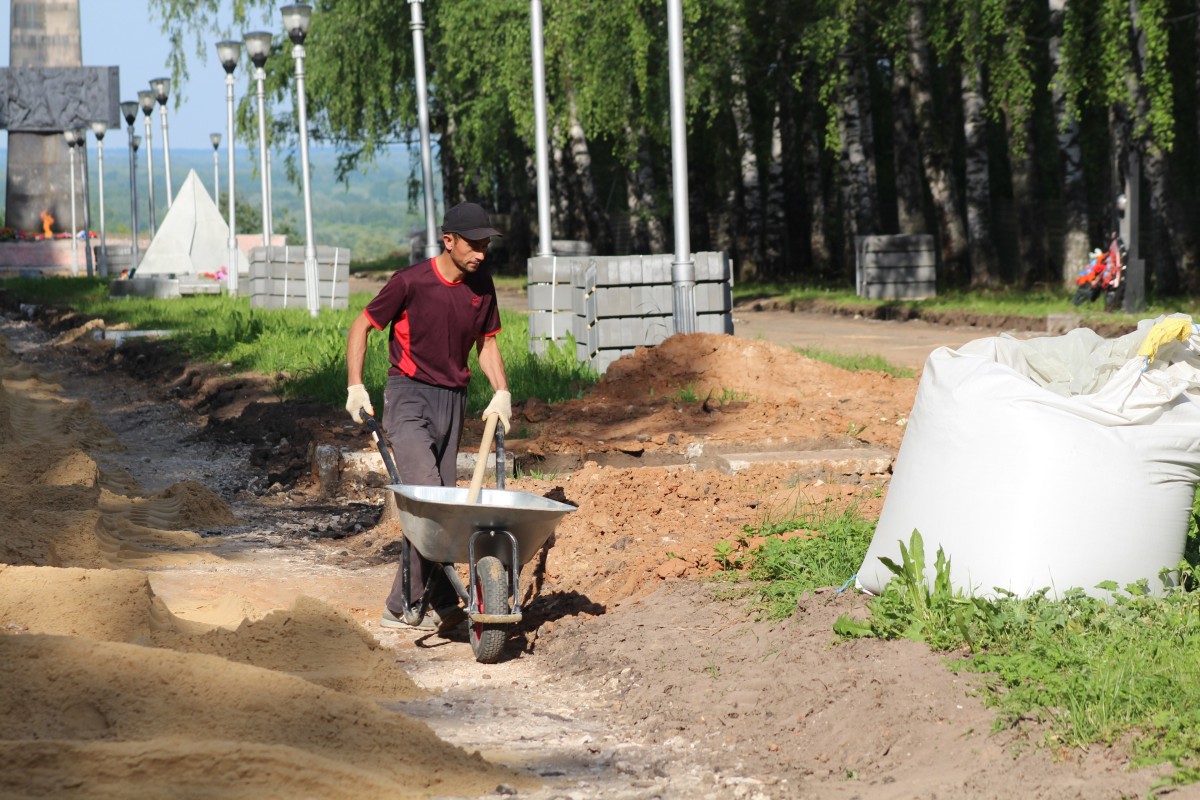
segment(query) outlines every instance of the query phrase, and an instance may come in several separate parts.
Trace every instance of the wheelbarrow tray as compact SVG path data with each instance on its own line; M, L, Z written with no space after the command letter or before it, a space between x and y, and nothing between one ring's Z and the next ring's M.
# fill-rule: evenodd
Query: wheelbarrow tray
M529 560L549 538L564 515L575 510L574 506L525 492L499 489L482 489L477 503L467 503L469 489L462 487L447 487L392 484L387 487L395 494L405 538L427 560L444 563L466 563L470 561L469 540L476 531L507 531L516 538L521 565ZM482 555L496 555L507 567L512 565L511 547L484 547ZM481 555L481 547L477 543L475 556Z

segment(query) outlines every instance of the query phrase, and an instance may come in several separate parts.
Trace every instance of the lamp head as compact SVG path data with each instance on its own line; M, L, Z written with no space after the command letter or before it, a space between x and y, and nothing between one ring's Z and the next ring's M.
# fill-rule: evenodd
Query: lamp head
M121 101L120 106L121 112L128 125L132 125L137 116L138 108L138 103L135 101Z
M262 68L271 52L273 36L270 32L257 31L244 34L244 40L247 54L256 68Z
M68 129L63 131L63 135L65 140L69 147L73 147L75 143L76 139L76 130L72 129Z
M140 135L135 135L133 138L133 148L136 153L139 149L142 138Z
M150 86L159 104L165 105L168 99L171 86L171 78L161 77L150 80Z
M75 146L82 148L86 146L86 128L82 127L75 128Z
M307 35L312 12L312 6L307 4L292 4L281 8L282 17L285 30L292 42L297 45L303 45Z
M105 121L98 120L90 122L90 127L95 137L98 141L102 141L107 131L108 124Z
M1116 197L1115 203L1117 211L1122 214L1126 211L1128 203L1127 197L1123 192Z
M224 40L216 43L216 46L218 58L227 74L232 74L236 67L241 55L241 42L230 40Z
M151 116L156 104L156 99L154 93L149 90L142 90L138 92L139 104L144 114L147 118Z
M220 145L222 138L222 133L210 133L210 141L213 147L214 151L218 149Z

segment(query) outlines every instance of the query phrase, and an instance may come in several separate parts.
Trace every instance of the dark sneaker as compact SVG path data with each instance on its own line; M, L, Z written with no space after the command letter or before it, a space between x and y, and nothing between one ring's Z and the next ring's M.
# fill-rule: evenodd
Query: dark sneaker
M379 623L381 627L388 628L396 628L420 630L433 631L439 629L431 614L426 616L416 625L411 625L407 623L400 617L394 614L389 610L385 608Z

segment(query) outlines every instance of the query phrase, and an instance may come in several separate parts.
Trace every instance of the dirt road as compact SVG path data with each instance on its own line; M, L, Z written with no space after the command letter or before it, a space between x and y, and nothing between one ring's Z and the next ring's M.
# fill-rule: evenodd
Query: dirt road
M509 488L564 497L579 508L561 523L539 576L525 572L526 613L497 665L477 665L462 630L445 637L378 627L379 606L393 575L399 529L380 517L385 491L378 480L345 476L334 493L324 494L307 460L316 442L363 450L367 442L341 411L287 404L244 378L171 361L144 340L115 347L83 335L91 321L10 310L0 331L0 507L5 514L0 587L0 796L174 797L459 798L514 794L533 800L773 800L785 798L1114 798L1143 794L1157 775L1132 770L1121 748L1055 754L1039 747L1036 727L995 732L974 682L948 671L941 656L911 642L835 642L831 627L840 614L863 615L865 598L831 588L805 598L788 620L763 620L749 585L713 581L717 542L737 543L766 518L847 508L878 514L888 475L866 471L805 473L794 464L766 464L733 475L686 459L717 445L896 450L918 381L846 372L753 337L682 336L613 365L597 387L562 406L527 404L516 411L522 432L510 444L528 453L604 451L647 463L659 452L685 456L677 465L615 467L586 460L576 472L515 477ZM835 341L859 343L855 329L900 341L911 323L852 322ZM737 400L702 403L681 398L681 387L732 389ZM479 440L475 423L463 448Z

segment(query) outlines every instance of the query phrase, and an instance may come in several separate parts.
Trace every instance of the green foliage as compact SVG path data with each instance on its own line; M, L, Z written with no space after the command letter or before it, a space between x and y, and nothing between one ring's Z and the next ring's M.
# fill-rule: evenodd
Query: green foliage
M922 537L915 531L907 546L901 543L901 563L882 560L894 576L881 594L870 602L867 620L839 619L834 630L843 637L911 638L943 651L970 650L970 655L953 666L985 675L985 699L999 709L997 729L1032 719L1044 724L1046 743L1070 748L1130 741L1138 765L1169 762L1177 768L1166 784L1189 783L1200 779L1200 685L1194 665L1200 657L1200 605L1196 593L1169 587L1164 597L1151 596L1144 582L1121 587L1106 581L1096 587L1108 600L1072 588L1053 601L1045 589L1023 599L998 590L996 599L976 597L951 589L950 563L939 547L932 584L928 581ZM1185 585L1193 584L1194 562L1179 565Z
M168 300L144 298L108 298L106 282L98 279L51 278L36 280L12 280L3 282L10 292L26 301L70 306L85 315L103 318L110 324L127 323L136 329L177 331L168 344L187 357L228 365L234 371L251 371L275 377L280 395L311 398L338 408L344 403L346 379L345 350L348 327L371 297L363 292L351 296L350 310L326 310L313 319L303 307L268 311L250 309L246 298L221 295L196 295ZM501 309L502 330L498 337L514 401L535 397L551 404L574 396L599 378L591 367L574 361L574 346L554 348L543 358L529 353L526 315ZM363 377L377 408L381 408L388 367L386 347L379 335L369 341ZM469 413L480 413L493 394L472 355L472 377L468 392Z
M767 516L756 526L746 526L744 538L723 554L730 567L746 567L750 578L760 587L762 600L771 618L785 618L793 613L799 596L814 589L843 583L855 573L865 554L874 531L874 522L864 519L854 506L836 511L830 504L799 504L777 520ZM783 539L780 535L802 530L804 535Z
M818 348L793 348L798 352L808 358L830 364L849 371L859 371L866 370L883 372L898 378L911 378L915 376L915 371L911 369L894 365L890 363L880 356L865 354L842 354Z

